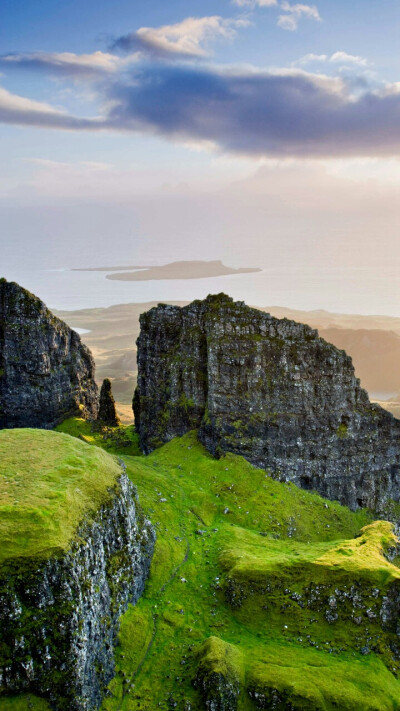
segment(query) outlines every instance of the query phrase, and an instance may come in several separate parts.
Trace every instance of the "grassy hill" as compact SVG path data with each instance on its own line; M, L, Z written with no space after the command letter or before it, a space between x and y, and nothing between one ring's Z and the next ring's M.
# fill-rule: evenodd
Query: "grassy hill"
M373 521L368 511L354 512L295 486L274 481L265 471L256 469L242 458L230 454L215 461L198 442L195 432L174 440L147 457L126 455L123 450L135 452L135 437L131 429L93 433L84 421L69 420L60 427L112 453L122 454L129 474L138 490L140 503L157 529L157 542L149 580L143 598L122 617L116 672L101 711L150 711L175 708L190 711L208 708L245 711L259 708L357 711L390 711L400 709L399 655L394 653L399 640L392 625L383 630L379 613L384 595L399 584L400 570L386 555L396 546L391 524ZM0 711L44 710L40 700L21 698L0 700ZM77 443L94 454L101 450Z
M55 549L66 550L82 519L96 512L109 495L109 488L114 485L121 472L118 463L99 448L89 448L82 441L60 433L34 429L0 430L0 537L2 544L0 548L0 565L10 558L44 555Z

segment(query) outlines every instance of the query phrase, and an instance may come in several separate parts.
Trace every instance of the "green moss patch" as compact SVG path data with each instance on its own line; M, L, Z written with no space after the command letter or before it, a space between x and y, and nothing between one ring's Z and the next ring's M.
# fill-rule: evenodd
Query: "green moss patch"
M77 418L73 417L66 420L55 428L56 431L72 435L89 444L93 444L111 453L121 453L131 456L141 456L141 452L139 442L139 437L135 429L132 425L127 426L121 425L114 427L105 426L98 422L92 423L82 418Z
M382 632L380 619L371 617L389 585L397 585L398 569L383 556L394 540L390 525L385 522L374 523L368 511L351 512L346 508L293 485L276 482L264 471L256 469L242 458L230 454L215 461L199 443L194 432L170 442L147 457L124 456L123 447L110 449L124 458L128 473L137 489L141 506L156 528L157 540L149 580L141 600L122 617L116 659L116 673L101 711L153 711L158 708L199 711L205 708L205 691L192 682L200 677L215 684L226 677L234 693L239 678L238 711L248 711L263 707L256 693L268 699L284 699L275 709L394 711L400 710L400 684L397 678L398 663L388 645L398 639L393 631ZM350 591L352 586L363 595L360 624L352 618L352 602L337 596L338 618L331 622L326 619L327 601L337 589ZM93 436L93 444L105 445L79 421L64 422L64 428L77 436ZM233 606L229 597L229 577L243 588L244 597ZM300 595L314 595L310 608Z
M276 644L255 649L255 656L247 671L246 680L246 691L254 700L257 694L270 704L260 708L286 709L290 708L320 711L352 711L356 709L361 711L393 711L399 708L399 686L397 681L376 656L366 658L359 655L344 654L339 657L322 655L313 650L298 649L294 646L280 646ZM276 697L281 699L280 703L276 703Z
M0 711L50 711L51 708L48 702L30 694L26 694L13 697L4 697L0 698Z
M376 521L361 529L360 535L351 539L332 542L328 541L309 544L299 544L298 540L290 539L277 540L271 537L262 537L238 527L233 527L227 540L227 546L220 557L221 566L228 571L229 576L244 581L257 583L270 582L274 579L284 580L292 577L296 579L300 577L307 583L325 582L328 576L333 584L337 584L342 577L359 581L364 579L366 583L386 586L390 583L400 579L400 569L387 560L385 553L396 545L396 538L393 531L393 527L388 521Z
M399 708L399 694L398 683L377 657L344 654L340 657L323 656L313 649L303 649L295 645L290 646L274 640L272 644L260 642L244 655L240 646L231 645L213 635L198 649L200 679L207 690L206 696L210 691L217 699L225 690L219 679L226 679L228 690L240 682L238 709L270 708L286 711L292 709L322 711L354 711L354 709L366 711L393 711Z
M83 519L89 520L110 496L110 489L114 486L121 473L121 469L116 459L97 448L89 447L83 442L68 435L44 430L17 429L0 431L0 538L2 542L0 550L0 565L8 559L46 555L51 551L67 549Z

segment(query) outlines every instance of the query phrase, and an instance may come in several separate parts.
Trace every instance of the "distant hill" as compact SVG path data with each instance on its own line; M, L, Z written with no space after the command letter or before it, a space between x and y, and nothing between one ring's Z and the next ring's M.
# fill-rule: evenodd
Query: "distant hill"
M374 396L381 399L392 397L400 390L400 335L392 331L359 329L357 330L349 329L332 328L319 330L320 335L326 340L349 353L352 357L357 374L365 388Z

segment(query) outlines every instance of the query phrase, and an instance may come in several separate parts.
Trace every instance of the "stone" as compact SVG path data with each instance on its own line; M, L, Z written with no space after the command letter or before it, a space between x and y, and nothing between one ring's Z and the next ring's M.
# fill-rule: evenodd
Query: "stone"
M0 279L0 429L22 427L51 428L70 416L79 416L93 419L97 416L98 404L98 390L94 378L94 360L88 348L81 343L80 336L62 321L54 316L39 299L15 283Z
M366 391L361 388L350 357L318 336L318 332L306 325L285 319L279 319L220 294L193 303L183 308L161 304L140 316L141 330L138 340L138 382L133 401L135 419L143 451L147 453L164 443L193 429L198 429L200 440L215 457L230 452L243 456L255 466L271 471L276 478L316 491L328 499L337 500L353 509L368 507L378 512L390 499L400 500L400 421L377 405L370 402Z
M115 402L112 392L111 380L107 378L103 380L100 392L99 409L97 418L100 423L110 427L116 427L120 425L120 419L117 413Z
M150 567L155 541L155 532L150 522L137 512L136 493L121 464L121 474L111 500L99 509L93 521L83 522L69 550L61 556L56 551L47 558L15 559L0 567L0 694L10 695L31 692L48 699L55 711L92 711L99 708L107 685L115 674L114 652L121 614L127 609L128 603L136 603L143 591Z

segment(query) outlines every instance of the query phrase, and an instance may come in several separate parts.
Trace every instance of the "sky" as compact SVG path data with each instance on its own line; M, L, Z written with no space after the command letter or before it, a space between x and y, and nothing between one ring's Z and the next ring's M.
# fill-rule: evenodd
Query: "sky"
M275 0L84 0L1 0L0 11L0 244L5 277L19 267L51 269L121 263L155 264L178 259L222 259L231 266L259 266L280 271L289 285L293 268L315 275L328 268L335 270L335 288L362 272L366 275L358 300L354 291L348 310L400 313L400 292L394 276L400 265L400 52L400 7L397 0L320 0L312 4ZM331 293L326 299L322 285L308 302L312 307L336 306ZM373 274L376 298L364 298ZM302 306L301 291L291 295L291 306Z

